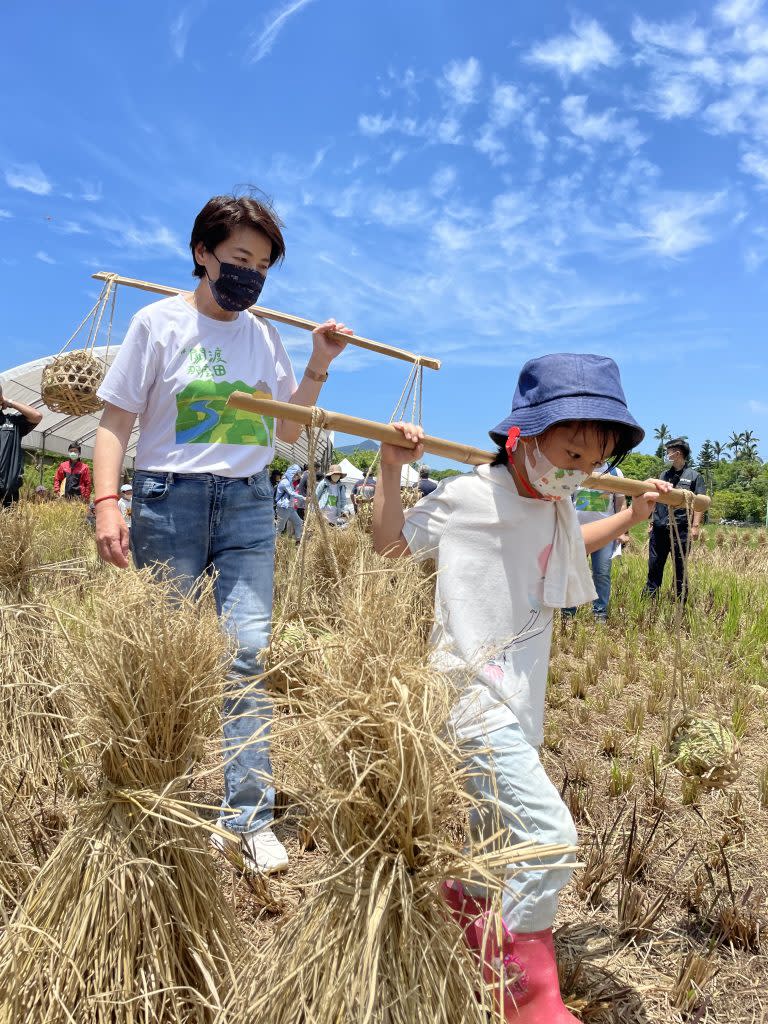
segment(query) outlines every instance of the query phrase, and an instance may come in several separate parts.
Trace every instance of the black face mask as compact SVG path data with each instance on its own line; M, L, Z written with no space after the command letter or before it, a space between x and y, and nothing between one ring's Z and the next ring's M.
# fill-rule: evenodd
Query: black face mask
M215 300L224 310L239 312L243 311L257 302L267 277L258 270L221 262L213 253L220 265L220 273L218 279L214 281L208 278L211 291Z

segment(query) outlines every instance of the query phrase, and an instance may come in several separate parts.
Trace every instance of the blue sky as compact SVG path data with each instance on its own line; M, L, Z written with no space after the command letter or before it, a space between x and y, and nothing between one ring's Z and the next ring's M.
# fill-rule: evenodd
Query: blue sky
M662 421L698 444L747 428L755 430L768 457L765 333L768 251L768 9L758 0L628 5L597 0L580 4L390 0L279 0L232 6L204 0L183 3L69 3L9 4L0 45L0 291L2 311L0 370L58 350L98 294L90 273L99 268L179 286L191 284L188 239L194 216L209 196L251 182L271 195L286 225L287 261L270 273L263 304L313 318L343 318L360 333L442 358L441 372L425 371L425 427L432 433L487 447L486 431L506 414L523 360L550 351L595 351L618 360L632 411L649 432ZM336 364L322 404L368 418L388 418L407 374L406 364L351 350ZM116 326L119 335L147 296L121 289ZM299 369L307 358L307 335L283 332Z

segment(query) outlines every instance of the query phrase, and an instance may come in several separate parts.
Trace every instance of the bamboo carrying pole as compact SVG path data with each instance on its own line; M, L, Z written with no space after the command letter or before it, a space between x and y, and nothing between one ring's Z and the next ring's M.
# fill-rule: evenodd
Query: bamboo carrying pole
M442 362L435 358L418 355L409 351L355 335L349 335L333 332L332 336L336 339L352 345L408 362L415 363L430 369L439 370ZM113 274L101 271L92 275L94 279L105 281L111 279L116 283L142 290L168 296L181 294L188 290L163 285ZM304 318L274 310L259 305L249 306L249 311L255 315L301 329L311 331L321 324Z
M260 398L241 392L233 392L226 403L232 407L327 430L333 430L405 448L414 448L394 426L314 407L307 407ZM425 434L422 442L425 452L471 465L488 464L494 459L495 453ZM590 475L584 482L584 487L631 496L641 496L649 490L643 481L607 475ZM672 507L684 507L691 499L691 492L673 489L659 497L659 501ZM693 510L704 512L712 502L708 495L694 495L692 501Z

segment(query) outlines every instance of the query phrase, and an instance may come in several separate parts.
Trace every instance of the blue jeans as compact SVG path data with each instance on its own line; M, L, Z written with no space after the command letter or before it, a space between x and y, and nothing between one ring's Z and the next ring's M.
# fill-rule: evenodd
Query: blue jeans
M515 716L509 711L507 724L489 734L461 740L471 771L466 784L468 791L478 804L470 819L470 832L475 849L489 850L525 841L547 844L577 845L577 833L570 813L542 766L537 749L528 742ZM512 867L506 878L502 902L502 917L512 933L526 933L551 928L557 910L559 893L571 878L574 868L561 866L564 861L575 861L575 856L528 857L529 871ZM472 894L485 897L488 891L481 883L464 886Z
M267 645L271 626L275 538L272 489L266 470L244 480L203 473L160 473L139 471L134 475L131 544L134 561L138 567L166 563L178 588L187 592L201 574L215 570L215 600L225 628L233 638L237 648L223 705L225 795L223 805L224 826L237 833L268 827L273 818L275 796L269 750L269 737L273 712L271 699L252 678L260 673L259 652Z
M604 618L607 614L611 591L611 580L612 558L614 547L613 542L593 552L590 554L592 575L597 597L593 602L593 613L600 618ZM577 608L564 608L563 613L567 615L574 615Z

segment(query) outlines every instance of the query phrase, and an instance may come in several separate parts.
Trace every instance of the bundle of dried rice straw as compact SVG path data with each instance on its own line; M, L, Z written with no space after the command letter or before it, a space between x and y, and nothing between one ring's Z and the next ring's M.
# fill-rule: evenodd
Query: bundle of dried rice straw
M315 624L322 622L336 642L324 647L324 659L302 659L299 699L290 690L281 703L292 713L275 717L272 748L290 795L310 815L327 858L327 869L298 910L283 922L269 946L258 951L242 979L249 1019L278 1024L482 1024L493 1014L491 996L481 991L479 971L439 895L439 884L446 876L484 878L498 895L503 865L525 860L531 848L464 852L462 845L468 802L463 789L464 762L444 731L455 696L453 684L429 667L425 638L431 613L431 581L412 563L391 563L375 556L361 539L354 562L345 566L344 579L318 593L308 579L306 617ZM326 565L328 560L312 557L307 564Z
M234 929L220 895L204 825L185 798L189 775L218 726L220 701L227 661L227 644L210 609L210 583L197 598L182 598L144 573L109 573L90 595L84 618L60 615L72 663L81 669L70 687L80 730L99 769L100 787L80 805L75 822L44 865L0 940L0 1023L34 1021L43 1024L200 1024L210 1021L233 983L228 946Z
M716 789L725 788L737 780L740 773L739 758L740 750L737 738L730 730L718 721L689 715L685 715L674 727L670 741L671 761L684 776L697 780L703 788Z

